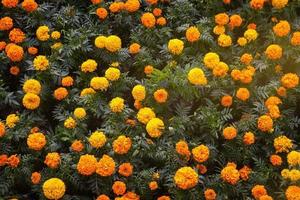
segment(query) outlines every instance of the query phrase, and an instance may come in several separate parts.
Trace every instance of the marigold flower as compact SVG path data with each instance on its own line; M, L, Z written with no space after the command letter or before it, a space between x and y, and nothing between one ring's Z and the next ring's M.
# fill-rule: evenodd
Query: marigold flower
M108 11L104 8L100 7L102 8L98 8L96 11L96 14L100 20L104 20L107 16L108 15Z
M267 191L263 185L256 185L252 188L251 192L253 196L255 199L259 199L261 196L266 195L267 195Z
M35 69L35 70L42 71L46 71L44 70L48 69L49 65L49 62L46 56L40 55L36 57L35 58L33 61L33 65Z
M46 180L43 184L42 188L43 190L43 194L44 194L46 198L53 200L59 199L63 197L65 193L66 189L66 187L64 183L61 179L57 178L53 178Z
M158 188L158 183L156 181L152 181L150 182L149 182L148 186L150 190L154 191L155 190Z
M11 114L7 116L6 119L6 126L7 126L10 128L16 127L15 126L19 121L19 116L18 116L15 114Z
M107 195L103 194L101 195L99 195L96 200L110 200L110 199Z
M240 27L243 21L243 20L240 15L235 14L231 16L230 17L229 25L231 28Z
M76 122L72 117L68 117L64 122L64 127L69 128L67 129L72 129L76 127L77 123Z
M264 132L268 132L272 130L273 128L273 121L271 117L267 115L263 115L259 117L257 123L257 125L258 129Z
M224 77L227 73L229 69L229 68L227 64L223 62L219 62L213 69L213 75L217 77Z
M118 36L114 35L111 35L107 37L105 41L105 48L109 51L113 53L116 52L121 49L121 44L122 46L121 40Z
M136 54L140 52L140 47L141 47L138 43L134 43L130 45L129 50L130 54Z
M197 162L201 163L207 161L209 157L210 152L208 147L204 145L200 145L192 149L192 153L193 157Z
M7 17L0 18L0 31L6 31L11 29L12 27L13 29L13 22L12 18L5 16Z
M153 95L155 100L157 101L155 102L161 103L165 103L167 101L168 97L168 92L164 89L159 89L155 91Z
M234 139L237 135L237 129L232 126L228 126L230 127L225 127L227 128L223 129L223 135L226 140L230 140Z
M289 200L298 200L300 195L300 187L295 185L292 185L288 187L285 193L286 199Z
M67 77L63 77L61 81L62 86L65 87L69 87L73 85L74 81L72 77L70 76L65 76Z
M157 17L156 24L157 24L161 26L167 25L166 24L167 22L165 18L163 17L159 17L158 19Z
M105 72L105 77L110 81L115 81L119 79L120 78L120 74L121 74L120 70L114 67L109 67Z
M295 166L299 165L300 167L300 152L296 151L292 151L288 153L287 157L287 161L290 166Z
M217 35L220 35L225 33L225 26L221 25L218 25L213 28L213 33Z
M103 177L110 176L115 172L115 163L113 159L109 156L104 154L97 164L96 167L96 173L100 175L101 176L105 176Z
M81 140L76 140L72 142L71 149L76 152L81 152L84 148L84 146Z
M7 163L10 167L15 168L19 165L20 161L20 158L16 155L11 155L9 158L8 156Z
M144 72L146 75L150 75L154 70L153 66L149 65L148 65L144 67Z
M156 199L158 200L170 200L172 199L168 196L164 195L165 196L161 196Z
M244 101L248 100L250 96L250 93L248 89L246 88L239 88L236 94L236 97L241 100Z
M38 40L42 41L46 41L50 38L49 31L50 31L48 27L49 26L44 26L46 25L38 27L38 29L36 31L36 35L38 39Z
M90 82L90 86L94 89L97 90L106 91L109 86L109 82L106 77L93 77Z
M119 167L118 173L123 176L128 177L132 175L133 171L133 166L129 163L122 163Z
M285 7L288 3L288 0L272 0L271 2L273 7L277 9L281 9Z
M221 105L224 107L230 107L232 104L232 97L230 95L226 95L222 97L221 100Z
M41 85L39 81L35 79L30 79L26 80L23 86L23 91L26 93L32 93L37 95L40 94L41 90Z
M289 22L285 20L283 20L279 21L274 27L273 25L273 30L276 35L280 37L283 37L288 35L290 31L291 27L290 29L290 26Z
M247 39L244 37L239 37L237 41L237 43L241 46L245 46L247 43Z
M119 97L116 97L112 99L109 104L110 110L115 113L117 113L122 112L125 106L124 103L124 99L123 99Z
M270 161L273 166L280 166L282 163L282 158L278 155L271 155L270 157Z
M207 84L207 80L204 73L202 69L197 67L195 67L191 69L188 73L188 77L187 77L190 83L194 85L205 85Z
M17 28L13 28L9 33L9 38L11 42L16 43L22 43L25 39L26 38L24 33L21 29Z
M213 52L208 52L210 53L205 54L205 57L204 55L203 61L206 67L210 69L212 69L219 64L220 60L219 55Z
M22 100L23 106L28 109L31 110L33 110L39 107L40 103L40 97L37 95L32 93L29 93L25 94Z
M0 138L4 136L6 132L5 128L5 124L4 123L0 121Z
M11 8L17 7L17 6L19 2L19 0L2 0L2 4L4 7Z
M289 152L290 150L293 146L292 140L291 140L285 136L280 136L276 138L275 137L273 145L276 151L276 153Z
M281 83L284 87L289 89L297 87L299 83L299 78L297 74L292 73L288 73L284 75L283 75L281 79Z
M251 132L246 132L243 137L243 142L244 144L249 145L253 144L255 141L255 135Z
M292 35L290 42L293 46L299 46L300 44L300 32L294 32Z
M190 27L186 30L186 31L185 35L188 41L191 42L195 42L199 40L200 36L200 32L196 26L192 26Z
M168 44L168 48L169 52L175 55L177 55L181 54L184 48L184 42L178 39L172 39L170 40L169 40Z
M114 194L119 195L123 195L126 191L126 184L124 182L120 181L115 181L112 187L112 189L114 193Z
M105 46L106 41L107 37L103 36L100 36L96 37L96 38L94 42L95 46L98 48L104 48Z
M139 101L143 101L145 99L146 95L146 90L144 86L139 84L139 85L134 86L134 88L133 88L131 93L134 99Z
M81 155L79 160L77 164L77 171L82 175L89 176L96 172L96 168L97 160L94 155L84 154L86 155Z
M80 107L79 107L75 109L74 112L73 111L75 117L79 119L83 119L86 115L86 112L84 108Z
M162 12L163 11L159 8L154 8L152 12L153 13L155 17L157 17L161 16Z
M181 189L186 190L192 188L196 186L198 182L198 175L195 170L194 170L190 167L181 167L181 168L177 170L174 177L174 181L177 187L178 187Z
M258 34L256 30L254 29L249 29L244 32L244 36L249 42L252 41L256 40L258 36Z
M219 46L224 47L228 47L232 45L232 40L230 36L225 34L221 34L218 38L218 42Z
M98 65L95 60L91 59L89 59L87 60L81 64L81 71L86 73L89 72L93 72L97 69L97 65Z
M22 5L22 7L25 11L30 13L31 12L35 11L38 7L38 4L34 1L36 0L24 0L21 5Z
M57 168L60 163L61 159L60 160L60 155L56 152L51 152L53 153L49 153L47 154L45 159L44 162L48 167L53 169Z
M100 131L97 131L93 132L90 136L88 140L92 147L96 148L100 148L104 146L106 142L106 137L104 133Z
M53 94L55 98L55 99L59 100L59 101L64 99L68 96L68 92L66 88L62 87L60 87L56 89Z
M236 167L231 165L227 165L226 167L221 170L221 176L222 180L230 184L235 185L239 180L240 175L238 169L237 171Z
M251 0L250 3L250 7L254 9L259 10L263 8L265 1L266 0Z
M252 170L251 171L251 167L250 169L249 167L245 165L244 167L239 170L240 178L245 181L249 179L249 176Z
M205 200L215 200L217 196L215 191L214 190L209 188L210 189L206 189L204 192Z
M229 16L225 13L220 13L216 15L215 16L215 23L219 25L224 25L228 24L229 20Z
M277 60L281 58L283 53L282 51L283 51L281 47L280 46L276 44L271 44L273 45L269 45L266 50L265 53L267 57L268 58L272 60Z
M120 154L124 154L128 153L128 152L130 149L132 145L132 142L130 138L125 136L126 135L122 135L117 138L117 139L113 141L113 149L115 153Z
M95 94L97 92L92 88L85 88L81 91L80 96L81 97L83 97L87 95Z
M125 3L124 8L125 6L126 11L133 13L131 12L137 12L135 11L139 10L140 6L140 4L139 0L127 0Z
M147 28L153 28L155 25L156 21L155 16L151 13L149 12L144 13L141 17L141 21L143 25Z
M12 45L7 45L5 50L6 52L7 57L12 61L14 62L18 62L22 60L23 59L24 51L22 47L15 44L10 44Z
M191 151L190 153L189 148L187 142L186 142L182 140L180 140L180 141L176 143L176 152L181 155L186 157L188 160L191 154Z
M148 133L150 137L155 138L160 137L165 127L164 128L164 124L162 120L158 118L151 118L153 119L149 120L146 126L147 133Z
M156 116L152 109L148 107L143 107L145 108L142 108L138 111L137 116L138 121L139 121L144 124L147 124L151 119L156 117Z
M39 183L41 179L41 174L38 172L33 172L31 175L31 180L34 185L39 184Z
M46 144L47 143L46 138L43 133L37 132L38 133L33 133L28 135L27 140L27 144L29 148L30 149L34 149L32 150L38 151L42 149Z

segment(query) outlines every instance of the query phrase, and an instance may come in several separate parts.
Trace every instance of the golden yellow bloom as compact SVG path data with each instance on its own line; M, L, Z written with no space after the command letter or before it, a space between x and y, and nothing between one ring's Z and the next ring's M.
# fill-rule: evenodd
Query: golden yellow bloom
M229 69L229 68L227 64L223 62L219 62L213 69L213 75L217 77L224 77L227 73Z
M56 40L60 38L61 37L61 33L58 31L53 31L51 34L51 38L55 39Z
M48 69L49 65L49 62L46 56L40 55L36 57L35 58L33 61L33 65L35 69L36 70L43 71L47 69Z
M257 123L257 125L258 129L264 132L270 132L273 128L273 121L271 117L267 115L263 115L259 117Z
M138 121L144 124L147 124L151 119L156 117L156 116L153 110L152 109L148 107L146 107L139 109L139 110L137 114L137 117Z
M88 140L92 147L96 148L100 148L104 146L106 142L106 137L104 133L100 131L96 131L92 133L88 139Z
M140 85L133 86L135 87L131 90L133 91L131 92L134 99L139 101L143 101L145 99L146 95L146 90L144 86L139 84Z
M81 91L80 96L81 97L83 97L87 95L94 94L97 92L92 88L85 88Z
M16 123L20 122L19 121L19 116L18 116L15 114L11 114L7 116L6 119L6 127L7 125L10 129L11 128L15 127Z
M47 154L45 159L44 162L48 167L53 169L57 168L60 163L61 159L60 160L60 155L56 152L52 152L54 153L49 153Z
M64 182L61 179L57 178L52 178L47 180L43 183L42 190L43 188L43 193L47 199L56 200L62 198L64 196L66 189Z
M291 27L290 29L290 26L289 22L285 20L283 20L279 21L274 27L273 25L273 30L276 35L280 37L283 37L288 35L290 31Z
M105 77L110 81L115 81L119 79L120 78L120 74L121 74L119 69L118 69L114 67L109 67L105 72Z
M49 39L50 38L49 31L50 31L48 27L46 26L40 26L36 31L36 35L38 39L38 40L43 41L45 41Z
M298 32L294 32L292 35L290 42L293 46L299 46L300 44L300 32L296 31Z
M27 140L27 144L30 150L31 149L38 151L42 149L46 144L46 138L43 133L37 132L38 133L33 133L28 135Z
M296 169L293 169L289 171L289 175L288 175L290 180L294 182L298 181L299 179L300 181L300 171Z
M201 163L207 161L209 157L210 152L208 147L204 145L200 145L192 149L192 153L193 157L197 162Z
M297 74L292 73L288 73L284 75L283 75L281 79L281 83L285 88L289 88L289 89L297 87L299 83L299 78Z
M33 110L39 107L40 103L40 97L37 95L32 93L28 93L26 94L25 94L22 100L22 102L25 108L30 109L28 110Z
M120 48L121 50L121 44L122 46L121 40L118 36L114 35L111 35L107 37L105 41L105 47L108 51L113 52L115 52L119 50Z
M207 84L207 80L203 71L201 68L195 67L196 68L192 68L189 72L188 75L188 79L191 84L198 85L205 85Z
M177 170L174 177L174 181L177 187L184 190L190 189L196 186L198 182L198 175L195 170L194 170L190 167L181 167L181 168Z
M213 52L210 52L206 54L205 55L203 59L203 61L206 67L210 69L212 69L219 64L220 60L219 56L218 54Z
M75 128L77 124L75 120L71 117L67 118L64 122L64 127L67 127L65 128L71 129Z
M111 176L115 171L115 163L113 159L109 156L105 154L104 154L97 164L96 167L96 173L100 175L101 176L108 177L106 176Z
M123 155L121 154L125 154L130 150L132 143L132 142L130 138L125 136L126 135L122 135L117 138L117 139L113 141L113 149L115 153L119 154Z
M185 34L188 41L191 42L195 42L199 40L200 38L200 33L197 27L196 26L192 26L187 29Z
M225 34L221 34L218 38L218 42L219 46L224 47L228 47L232 45L232 40L230 36Z
M288 169L284 169L281 171L281 175L284 179L288 179L289 177L289 170Z
M103 36L100 36L96 37L96 38L94 42L95 46L98 48L104 48L105 46L106 41L107 37Z
M280 153L284 152L288 153L293 146L292 140L291 140L285 136L280 136L276 138L275 137L273 145L276 151L276 153Z
M241 46L245 46L247 43L247 39L244 37L239 37L237 41L237 43Z
M281 58L283 53L282 50L282 49L279 45L273 44L271 45L269 45L266 50L265 53L268 58L272 60L276 60Z
M82 175L89 176L95 173L96 172L96 168L97 160L94 155L84 154L86 155L81 155L79 160L77 164L77 169L78 173Z
M300 152L296 151L290 151L292 152L288 153L287 157L287 161L290 166L294 166L299 165L300 167Z
M182 40L176 39L173 39L169 40L168 44L168 48L169 52L175 55L177 55L181 54L184 48L184 42Z
M300 192L300 187L295 185L292 185L288 187L285 193L286 199L289 200L299 200Z
M110 110L115 113L122 112L125 106L124 103L124 99L119 97L116 97L112 99L109 104Z
M89 59L87 60L81 64L81 71L86 73L89 72L93 72L97 69L97 65L98 65L95 60L91 59Z
M236 168L236 167L231 165L227 165L226 167L221 170L221 176L222 180L230 184L235 185L239 180L240 176L239 172Z
M277 9L281 9L285 7L288 3L288 0L272 0L271 3L272 1L272 6Z
M81 119L85 117L86 116L86 112L84 108L80 107L76 108L74 111L74 115L76 118Z
M90 82L90 86L94 89L97 90L106 91L109 86L109 83L107 79L105 78L107 77L93 77Z
M244 32L244 36L249 42L252 41L256 40L258 36L258 34L256 30L254 29L249 29Z
M149 137L155 138L160 137L165 127L164 128L164 124L162 120L158 118L153 118L147 123L146 127L147 133L151 136Z
M30 79L26 80L23 86L23 91L26 93L32 93L38 95L40 94L41 90L41 86L40 82L34 79Z
M51 47L53 49L58 49L62 47L64 45L60 42L58 42L54 43Z

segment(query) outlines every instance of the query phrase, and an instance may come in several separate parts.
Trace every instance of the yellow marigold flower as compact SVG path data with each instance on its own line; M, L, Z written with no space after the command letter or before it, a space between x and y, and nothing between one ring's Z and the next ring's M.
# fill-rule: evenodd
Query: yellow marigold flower
M294 166L299 165L300 167L300 152L296 151L290 151L292 152L288 153L287 157L287 161L290 166Z
M232 185L234 185L239 181L240 175L238 170L237 170L235 166L231 165L227 165L226 167L221 170L221 176L222 180Z
M57 49L61 48L63 45L61 42L58 42L54 43L51 47L51 48L56 50Z
M299 179L300 181L300 171L296 169L293 169L289 171L289 179L294 182L298 181Z
M220 13L216 15L215 16L215 23L219 25L224 25L228 24L229 20L229 16L225 13Z
M249 145L253 144L255 141L255 135L251 132L246 132L243 137L243 142L244 144Z
M19 116L18 116L15 114L11 114L7 116L6 119L6 127L7 125L10 129L11 128L15 127L16 123L20 122L19 121Z
M45 41L49 39L50 38L49 31L50 31L48 27L46 26L39 26L37 30L36 31L36 35L38 39L38 40L43 41Z
M173 39L169 40L168 44L168 48L169 52L175 55L177 55L181 54L184 48L184 42L182 40L176 39Z
M123 155L121 154L125 154L130 150L132 143L132 142L130 138L125 136L126 135L122 135L117 138L117 139L113 141L113 149L115 153L119 154Z
M226 140L230 140L234 139L237 135L237 129L235 127L231 126L227 127L223 130L223 135Z
M66 88L62 87L60 87L56 89L53 94L55 98L55 99L59 100L59 101L64 99L68 96L68 92Z
M116 97L112 99L109 104L110 110L115 113L122 112L125 106L124 103L124 99L119 97Z
M96 131L92 133L88 139L88 140L92 147L96 148L100 148L104 146L106 142L106 137L104 133L100 131Z
M133 166L129 163L122 163L119 167L118 173L123 176L128 177L132 175L133 171Z
M33 110L39 107L40 103L40 97L37 95L32 93L28 93L26 94L25 94L22 100L22 102L25 108L30 109L28 110Z
M96 172L96 168L97 160L94 155L84 154L86 155L81 155L79 160L77 164L77 169L78 173L82 175L89 176L95 173Z
M299 200L300 192L300 187L295 185L292 185L288 187L285 193L286 199L289 200Z
M232 40L230 36L225 34L221 34L218 38L218 42L219 46L223 47L227 47L231 46L232 42Z
M35 58L33 61L33 65L35 69L36 70L43 71L47 69L48 69L49 65L49 62L46 56L40 55L36 57Z
M143 101L145 99L146 95L146 91L145 87L139 84L140 85L133 86L135 87L131 90L133 91L131 92L134 99L139 101Z
M106 91L109 86L109 83L106 77L93 77L90 82L90 86L94 89L97 90Z
M267 115L263 115L259 117L257 123L257 125L258 129L264 132L270 132L273 128L273 121L271 117Z
M156 117L156 116L152 109L148 107L146 107L139 109L139 110L137 114L137 117L138 121L144 124L146 124L152 119Z
M132 13L133 12L137 12L135 11L139 10L140 6L140 4L139 0L127 0L125 3L125 8L127 11Z
M210 152L208 147L204 145L200 145L192 149L192 153L193 157L197 162L201 163L207 161L209 157Z
M165 103L167 101L168 97L168 92L164 89L159 89L155 91L153 95L155 100L157 101L155 102L161 103Z
M105 154L104 154L97 164L96 167L96 173L100 175L101 176L108 177L106 176L111 176L115 171L115 163L113 159L109 156Z
M41 90L41 85L39 81L34 79L30 79L26 80L23 86L23 91L26 93L32 93L38 95L40 94Z
M176 172L174 177L174 181L177 187L184 190L190 189L196 186L198 182L198 175L195 170L190 167L180 167Z
M288 169L284 169L281 171L281 175L284 179L288 179L289 177L289 170Z
M289 151L293 146L292 140L291 140L285 136L280 136L276 138L275 137L273 145L276 151L276 153L280 153L284 152L288 153Z
M150 120L149 121L146 126L147 133L148 133L150 137L155 138L160 137L165 127L164 128L164 124L162 120L158 118L153 118Z
M120 74L121 74L120 70L114 67L109 67L105 72L105 77L110 81L115 81L119 79L120 78Z
M61 159L60 160L60 155L56 152L52 152L54 153L49 153L47 154L45 159L44 162L48 167L53 169L57 168L60 163Z
M294 32L292 35L290 42L293 46L299 46L300 44L300 32Z
M58 31L53 31L51 34L51 38L56 39L54 40L60 39L61 35L62 34Z
M33 133L28 135L27 140L27 144L30 150L31 149L38 151L42 149L46 144L46 138L43 133L37 132L38 133Z
M297 74L292 73L288 73L284 75L283 75L281 79L281 83L285 88L289 88L288 89L297 87L299 83L299 78Z
M219 62L213 69L213 75L217 77L224 77L227 73L229 69L229 68L227 64L223 62Z
M81 152L84 148L84 146L81 140L76 140L72 142L71 149L76 152Z
M112 13L116 13L122 10L123 4L125 3L121 2L112 2L109 7L109 9Z
M5 124L4 123L0 121L0 138L4 136L6 132L5 128ZM0 164L0 166L1 166L1 165Z
M276 35L280 37L283 37L288 35L290 31L291 27L290 29L290 26L289 22L285 20L283 20L279 21L274 27L273 25L273 30Z
M244 37L239 37L237 41L237 42L239 45L240 46L245 46L247 43L247 39Z
M196 68L192 68L188 73L188 77L187 77L190 83L194 85L205 85L207 84L207 80L203 71L201 68L195 67Z
M255 199L259 199L261 196L266 195L267 195L267 191L263 185L255 185L252 189L251 191L252 195Z
M279 45L273 44L271 45L269 45L266 50L265 53L268 58L272 60L276 60L281 58L283 53L282 54L282 49Z
M100 36L96 37L96 38L94 42L95 46L98 48L104 48L105 46L106 41L107 37L103 36Z
M288 0L272 0L271 3L272 1L272 6L277 9L281 9L285 7L288 3Z
M278 155L271 155L270 157L270 161L273 166L280 166L282 163L282 158Z
M39 183L41 179L41 174L38 172L33 172L31 175L31 180L34 185L40 184Z
M84 108L80 107L79 107L75 109L74 112L74 116L79 119L83 119L86 115L86 112Z
M65 128L71 129L75 128L77 124L75 120L71 117L67 118L64 122L64 127L67 127Z
M259 10L263 8L265 1L266 0L251 0L250 3L250 7L254 9Z
M186 31L185 35L188 41L191 42L195 42L199 40L200 38L200 32L196 26L192 26L190 27L186 30Z
M91 59L89 59L87 60L81 64L81 71L86 73L89 72L93 72L97 69L97 65L98 65L95 60Z
M155 17L152 13L148 12L144 13L141 17L141 21L143 25L147 28L152 28L154 27L156 22Z
M140 52L140 47L141 47L138 43L134 43L130 45L129 50L130 54L136 54Z
M47 180L43 183L42 190L43 188L43 193L47 199L56 200L62 198L64 196L66 189L66 187L64 183L61 179L57 178L52 178Z
M210 53L205 54L205 57L204 55L203 61L206 67L210 69L212 69L219 64L220 60L219 55L213 52L208 52Z
M216 196L216 192L212 189L208 188L210 189L206 189L204 192L204 194L205 200L216 200L217 194ZM226 1L224 0L222 0L224 1ZM227 1L229 0L226 0Z
M105 41L105 47L108 51L113 52L115 52L119 50L120 48L121 50L121 44L122 46L121 40L118 36L114 35L111 35L107 37Z
M112 184L112 189L114 193L114 194L119 195L123 195L126 191L126 184L124 182L120 181L115 181L113 185Z
M182 156L185 156L188 160L191 154L191 151L190 153L189 148L187 142L186 142L182 140L180 140L180 141L176 143L176 152Z
M250 96L250 93L248 89L246 88L239 88L236 94L236 97L241 100L244 101L248 100Z
M225 33L225 26L221 25L218 25L213 28L213 33L217 35L220 35Z
M249 42L252 41L256 40L258 36L258 34L256 30L254 29L249 29L244 32L244 36Z
M96 92L93 88L92 88L85 88L81 91L80 96L81 97L88 95L97 93Z

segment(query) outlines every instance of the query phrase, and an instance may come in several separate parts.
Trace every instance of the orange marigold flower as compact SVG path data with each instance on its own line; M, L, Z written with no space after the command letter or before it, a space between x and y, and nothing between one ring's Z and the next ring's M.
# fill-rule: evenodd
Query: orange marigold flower
M284 87L280 87L276 90L278 95L282 97L286 97L286 89Z
M18 62L22 60L23 59L24 51L22 47L14 44L10 44L12 45L7 45L6 48L6 54L9 59L14 62Z
M126 184L124 182L120 181L115 181L113 185L112 184L112 189L114 193L114 194L119 195L123 195L126 191Z
M0 41L0 51L4 50L6 46L6 42L4 41Z
M34 11L38 8L38 4L34 1L36 0L24 0L22 3L22 7L25 11L29 12L33 12Z
M155 16L157 17L161 16L162 12L163 11L159 8L154 8L152 12L154 15Z
M158 187L158 183L155 181L151 181L151 183L150 181L148 185L150 190L152 190L152 191L157 189Z
M168 92L164 89L159 89L155 91L153 95L155 100L157 101L155 102L161 103L165 103L167 101L168 97Z
M239 27L240 27L243 21L243 19L239 16L241 15L233 14L235 15L230 16L229 26L232 28Z
M236 97L241 100L244 101L248 100L250 96L250 93L248 89L246 88L239 88L236 94Z
M289 89L297 87L299 83L299 78L297 74L292 73L288 73L284 75L283 75L281 79L281 83L284 87Z
M28 49L28 53L32 55L36 55L38 53L38 49L35 47L29 47Z
M62 86L67 87L69 87L73 85L74 81L72 77L71 76L67 76L63 78L62 78L61 82Z
M101 195L99 195L96 200L110 200L110 199L107 195L103 194Z
M186 30L186 31L185 35L188 41L191 42L195 42L199 40L200 36L200 32L196 26L192 26L190 27Z
M230 107L232 104L232 97L230 95L226 95L222 97L221 100L221 105L224 107Z
M112 13L116 13L120 11L121 11L122 7L121 9L121 5L120 2L112 2L114 3L110 4L109 9Z
M15 168L19 165L20 161L20 158L16 155L11 155L9 158L8 156L7 163L10 167Z
M270 158L270 162L271 162L273 166L280 166L282 163L282 158L278 155L271 155Z
M154 70L153 66L149 65L148 65L144 67L144 72L146 75L150 75Z
M205 174L207 171L207 167L206 166L201 164L197 164L197 166L196 166L200 174Z
M170 200L172 199L168 196L164 195L165 196L161 196L156 199L158 200Z
M160 25L161 26L167 25L166 24L167 22L165 18L164 17L160 17L156 20L156 24Z
M45 159L44 162L48 167L53 169L57 168L60 163L61 159L60 160L60 155L56 152L51 152L53 153L49 153L47 154Z
M144 13L141 18L141 21L144 26L148 28L150 28L154 27L156 22L155 17L152 13L148 12L146 13Z
M276 35L280 37L283 37L288 35L291 29L290 26L289 22L285 20L283 20L279 21L274 27L273 25L273 30Z
M11 8L17 7L17 6L19 2L19 0L2 0L2 4L4 7Z
M282 103L281 99L275 96L272 96L268 97L268 98L265 102L265 106L268 107L273 105L277 105L282 104Z
M136 54L140 52L140 47L141 47L138 43L134 43L130 45L129 50L130 54Z
M217 196L215 191L212 189L209 188L204 191L205 200L215 200Z
M247 29L252 29L256 30L256 24L254 23L250 23L249 25L248 23Z
M115 153L120 154L125 154L130 150L132 143L130 138L125 136L126 135L122 135L117 138L117 139L113 141L113 149Z
M37 133L32 133L28 135L27 140L27 144L30 150L31 149L38 151L42 149L46 144L47 142L46 138L44 134L39 132L35 132Z
M188 160L191 154L189 150L189 148L187 142L186 142L182 140L180 140L180 141L176 143L176 152L181 155L186 157Z
M60 100L62 100L67 97L68 93L67 89L63 87L61 87L57 88L54 92L54 95L55 99Z
M254 9L259 10L263 8L265 1L266 0L251 0L250 3L250 7Z
M290 150L293 146L292 140L291 140L285 136L280 136L276 138L275 137L273 145L276 151L276 153L287 152L291 151Z
M195 170L190 167L181 167L181 168L177 170L174 177L174 181L177 187L184 190L190 189L196 186L198 182L198 175Z
M123 176L128 177L132 175L133 171L133 166L129 163L122 163L119 167L118 173Z
M228 165L224 168L223 168L221 172L221 176L222 180L230 184L235 185L239 180L240 175L238 170L237 170L235 166L231 165Z
M272 130L273 128L273 121L271 117L267 115L263 115L259 117L257 123L257 125L258 129L264 132L268 132Z
M249 176L252 170L247 166L245 166L239 170L240 178L245 181L249 179Z
M140 4L139 0L128 0L126 1L124 6L127 11L130 12L137 12L135 11L139 10L140 6Z
M292 35L291 40L290 41L293 46L299 46L300 44L300 32L294 32Z
M246 132L243 137L243 140L244 144L249 145L253 144L255 141L255 135L251 132Z
M153 5L157 3L159 1L157 0L146 0L147 3L151 5Z
M96 172L96 168L97 160L94 155L84 154L86 155L81 155L79 160L77 164L77 171L82 175L89 176Z
M115 163L113 159L109 156L104 154L97 164L96 167L96 173L100 175L101 176L105 176L103 177L110 176L115 172Z
M240 60L243 64L248 65L252 62L253 58L251 54L247 53L243 54L240 58Z
M106 18L108 14L107 10L106 9L101 7L102 8L98 8L96 11L96 14L99 18L100 19L102 20Z
M91 0L92 4L98 4L102 2L102 0Z
M237 129L235 127L231 126L227 127L223 130L223 135L226 140L230 140L234 139L237 135Z
M193 157L197 162L201 163L207 161L209 157L210 152L208 147L204 145L200 145L192 149L192 153Z
M256 185L252 188L251 192L253 196L255 199L259 199L261 196L266 195L267 195L267 191L263 185Z
M33 172L31 176L31 180L34 185L39 184L39 183L41 179L41 174L38 172Z
M15 75L13 76L17 76L20 72L20 68L16 66L12 66L11 68L10 66L10 74Z
M277 60L281 58L283 53L283 52L282 48L279 45L275 44L271 44L273 45L269 45L266 50L265 53L267 57L268 58L272 60Z
M5 166L7 163L8 156L4 154L1 154L0 157L0 167Z
M4 136L6 132L5 128L5 124L4 123L0 121L0 137L3 137Z
M24 32L20 29L18 28L14 28L10 31L9 36L9 38L11 42L16 43L20 43L24 41L26 37L25 36Z
M225 13L220 13L216 15L215 16L215 23L219 25L224 25L228 24L229 20L229 16Z
M13 22L12 18L8 17L4 17L0 19L0 31L6 31L11 29L12 27L13 29Z
M71 149L76 152L81 152L83 150L84 146L81 140L77 140L73 141L73 142L71 146Z

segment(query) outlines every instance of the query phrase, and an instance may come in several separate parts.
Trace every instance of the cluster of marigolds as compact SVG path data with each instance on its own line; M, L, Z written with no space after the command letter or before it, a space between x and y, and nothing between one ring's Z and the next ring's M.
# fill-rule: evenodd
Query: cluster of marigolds
M129 161L118 163L111 156L104 154L99 159L94 155L82 153L87 145L100 150L108 141L106 134L100 130L96 130L89 135L85 141L79 139L74 141L70 147L71 151L81 154L76 166L77 172L82 176L91 176L96 174L102 177L108 177L117 173L121 177L130 177L134 171L134 167ZM0 20L0 32L8 37L0 42L0 51L4 53L10 61L11 66L9 70L12 75L18 76L21 70L18 64L25 58L31 60L34 70L39 73L43 73L51 68L51 62L48 55L39 54L39 48L32 46L24 48L22 45L28 35L20 28L15 27L15 19L10 16L3 16ZM218 52L207 52L203 58L203 64L212 74L215 78L231 78L234 82L239 82L244 86L237 89L235 95L224 95L220 100L220 104L224 107L231 107L234 101L247 102L251 97L251 93L246 86L251 83L256 73L256 68L252 65L255 58L250 52L240 55L240 62L244 65L244 69L232 69L224 62ZM268 161L275 167L280 167L285 161L289 166L281 171L282 178L292 183L285 189L285 197L289 200L300 200L300 187L296 184L300 179L300 151L295 150L295 143L284 134L273 139L274 150ZM146 106L142 103L149 95L159 104L165 104L171 97L166 88L160 87L151 95L143 84L136 84L130 92L135 101L134 106L137 111L136 120L127 120L129 124L141 123L151 139L158 138L167 130L165 126L168 122L157 116L151 105ZM173 180L178 189L187 190L194 188L199 182L199 176L205 174L207 170L205 162L209 160L211 151L207 145L201 144L191 149L188 142L180 139L174 148L181 159L193 161L196 166L184 166L178 169L174 175ZM255 23L249 24L241 37L235 38L226 33L244 25L242 17L237 14L218 13L214 18L215 23L212 34L217 38L217 43L222 49L235 45L242 47L254 42L260 36ZM274 125L277 119L281 117L280 106L290 90L295 89L299 84L299 76L295 73L287 73L281 75L280 84L275 94L267 98L264 103L267 112L257 119L257 129L266 134L272 134ZM113 62L105 71L102 76L93 76L86 88L80 88L79 95L80 99L97 93L104 93L122 76L119 62ZM61 178L53 177L41 182L42 172L32 172L31 180L34 185L41 185L44 196L49 199L59 199L63 197L68 187ZM42 81L32 78L27 78L22 86L23 92L22 104L27 111L37 110L43 102L40 95L43 89ZM110 12L116 14L122 11L132 13L140 9L141 5L139 0L132 0L111 2L108 8L103 7L102 0L91 0L91 4L100 5L95 11L100 20L106 20ZM228 184L235 185L239 182L248 180L252 172L251 167L246 165L239 168L235 162L228 162L220 172L219 179ZM186 29L184 39L172 38L166 44L170 55L179 56L184 52L185 46L199 41L201 37L201 31L195 26L191 26ZM285 20L272 19L274 24L272 31L276 37L289 41L289 45L296 48L300 45L300 32L292 32L293 27ZM155 7L159 0L146 0L146 3L153 7L153 12L144 12L139 20L146 29L167 25L167 18L163 17L162 9ZM115 54L122 48L122 40L121 36L107 34L95 37L93 47ZM62 49L61 32L42 24L36 30L35 36L41 43L47 41L51 43L51 49ZM226 141L235 140L238 134L243 133L242 142L249 147L256 142L256 136L251 130L241 133L234 125L223 128L222 135ZM47 136L35 126L28 135L27 142L29 150L40 151L48 144ZM188 84L199 87L208 85L210 81L203 68L196 66L187 71L186 78ZM60 86L54 90L52 96L59 102L63 101L69 97L69 89L76 86L75 78L70 75L61 78ZM140 199L139 195L132 190L128 190L124 181L117 180L110 186L116 200ZM21 9L29 13L35 12L39 6L34 0L25 0L21 2L17 0L2 0L0 5L8 9ZM120 156L127 154L133 146L132 138L122 134L110 143L114 153ZM67 129L75 129L88 114L85 107L77 107L65 121L63 125ZM275 9L284 9L288 4L288 0L250 0L249 5L252 9L261 10L267 4ZM275 63L283 57L286 48L275 43L269 45L261 55ZM22 120L18 113L11 113L0 124L0 140L5 137L7 129L13 129ZM7 167L16 169L22 161L21 155L11 155L1 154L0 159L0 169ZM108 107L112 113L121 114L129 104L124 98L117 96L110 100ZM256 184L250 191L253 197L258 200L270 200L277 197L271 197L264 185ZM56 169L60 167L61 157L59 152L48 152L44 160L45 167ZM96 71L100 67L95 59L87 59L78 67L82 74L88 74ZM205 200L213 200L218 198L218 191L214 188L205 188L204 193ZM155 173L152 180L148 186L151 191L157 190L160 186L158 181L159 173ZM128 48L128 52L132 55L138 54L142 47L137 43L132 43ZM155 70L153 66L147 65L144 69L145 75L150 75ZM112 194L100 194L96 200L109 200ZM162 194L157 200L168 200L172 198ZM281 73L281 67L278 63L275 67L276 72ZM229 0L223 0L224 5L233 3Z

